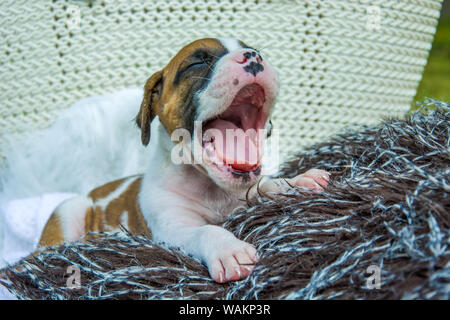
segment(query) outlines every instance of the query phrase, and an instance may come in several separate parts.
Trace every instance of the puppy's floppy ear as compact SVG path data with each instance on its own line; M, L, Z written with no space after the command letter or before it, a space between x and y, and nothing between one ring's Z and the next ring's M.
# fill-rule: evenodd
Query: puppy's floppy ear
M158 71L151 76L147 81L144 88L144 95L138 115L136 117L136 121L137 125L141 130L141 140L144 145L148 145L150 138L150 124L153 119L158 113L155 107L155 100L159 99L162 89L162 72Z

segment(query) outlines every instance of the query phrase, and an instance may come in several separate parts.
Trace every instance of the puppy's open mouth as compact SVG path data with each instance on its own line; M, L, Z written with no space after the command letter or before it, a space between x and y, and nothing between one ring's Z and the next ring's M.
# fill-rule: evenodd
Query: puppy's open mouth
M234 98L229 107L222 113L208 120L203 123L203 131L202 144L207 158L220 168L229 168L233 172L254 172L259 173L265 135L264 126L268 116L263 111L263 107L265 100L265 93L263 87L257 84L251 84L241 88Z

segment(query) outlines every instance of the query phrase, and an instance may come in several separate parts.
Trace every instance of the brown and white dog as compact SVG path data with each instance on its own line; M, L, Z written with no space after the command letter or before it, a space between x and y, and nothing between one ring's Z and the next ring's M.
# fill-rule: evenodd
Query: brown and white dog
M39 243L41 248L79 239L88 232L102 232L120 231L120 224L133 233L145 235L160 243L182 248L186 252L201 259L207 266L211 276L217 283L241 279L249 275L258 259L255 247L238 239L230 232L218 226L236 207L245 204L246 197L253 198L257 196L256 184L260 192L281 192L293 186L299 186L322 190L329 182L329 174L322 170L313 169L292 179L270 179L261 177L261 163L262 147L260 135L253 133L265 129L279 89L279 83L274 70L258 51L235 39L211 39L196 40L180 50L166 67L152 75L146 82L143 99L136 121L141 130L142 143L152 149L145 174L126 178L108 183L91 191L87 196L78 196L62 203L52 214L45 227ZM191 163L174 164L173 151L175 143L170 137L181 127L192 136L191 144L199 144L201 152L190 152ZM231 139L220 136L231 130L245 133Z

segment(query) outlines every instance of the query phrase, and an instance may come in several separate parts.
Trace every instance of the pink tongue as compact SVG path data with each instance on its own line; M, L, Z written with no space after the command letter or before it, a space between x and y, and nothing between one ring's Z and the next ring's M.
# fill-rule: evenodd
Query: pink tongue
M242 171L249 171L256 168L259 162L259 156L256 133L251 130L245 132L239 128L232 122L220 119L218 119L211 122L205 130L206 130L205 134L208 138L213 137L216 156L223 162L232 166L234 169Z

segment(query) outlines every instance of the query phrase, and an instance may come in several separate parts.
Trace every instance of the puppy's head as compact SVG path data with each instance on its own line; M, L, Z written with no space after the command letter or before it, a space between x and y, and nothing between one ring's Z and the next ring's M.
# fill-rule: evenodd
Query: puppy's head
M178 52L166 67L152 75L146 82L142 104L136 120L141 132L142 144L147 145L150 140L150 123L156 115L170 136L177 129L183 128L190 133L193 150L200 148L202 152L192 152L197 168L209 175L220 187L228 189L245 188L252 184L261 172L260 164L263 151L263 141L266 134L265 130L279 87L279 83L274 70L258 51L235 39L201 39L191 43Z

